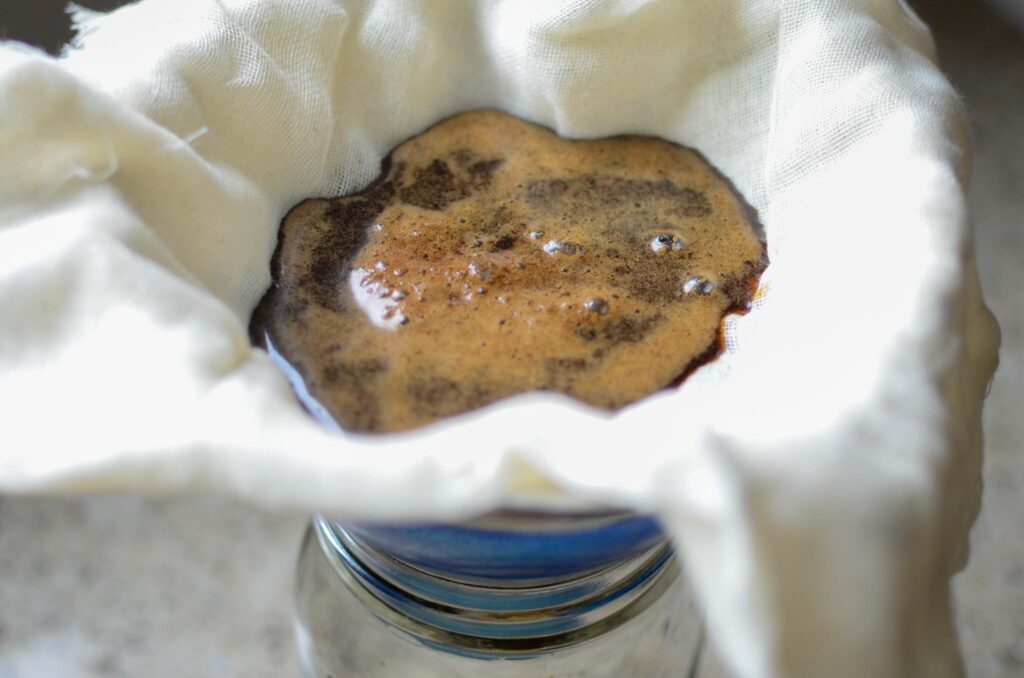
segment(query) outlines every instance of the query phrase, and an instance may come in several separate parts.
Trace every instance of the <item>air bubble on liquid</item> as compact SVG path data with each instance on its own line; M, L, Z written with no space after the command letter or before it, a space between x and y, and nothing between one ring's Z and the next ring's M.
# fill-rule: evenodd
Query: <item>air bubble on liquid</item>
M709 295L715 288L714 284L704 276L696 276L689 279L683 284L682 289L685 294L695 294L703 296Z
M652 251L659 254L667 250L671 244L672 240L671 236L662 235L658 235L651 240L650 245Z
M684 243L681 239L669 234L659 234L650 240L650 247L654 253L661 254L669 250L678 251L684 248Z
M379 223L375 224L374 223L373 230L379 232L383 230L383 226Z
M396 301L402 300L407 296L402 290L394 289L391 294L391 298Z
M540 230L534 230L529 233L529 237L534 240L538 239L544 235L544 231Z
M596 313L599 315L605 315L609 309L609 304L605 299L598 297L594 297L584 302L584 306L588 311Z
M385 329L393 329L396 325L401 323L404 316L398 312L395 300L390 296L394 293L386 286L377 284L372 278L376 273L369 269L358 268L351 271L349 278L349 287L356 303L371 322L378 327Z
M382 271L386 269L386 265L383 261L379 261L375 263L375 268Z
M577 243L569 241L561 241L550 240L543 247L544 251L552 255L559 253L566 255L584 254L587 250Z
M401 268L397 268L393 270L393 275L399 277L403 275L404 275L405 271L406 270Z

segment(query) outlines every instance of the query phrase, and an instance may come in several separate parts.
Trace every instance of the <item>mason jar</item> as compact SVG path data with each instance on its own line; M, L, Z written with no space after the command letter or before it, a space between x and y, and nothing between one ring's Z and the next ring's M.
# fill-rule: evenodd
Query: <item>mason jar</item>
M608 512L557 515L519 511L504 511L463 524L351 525L316 516L303 541L297 568L296 629L303 672L307 678L552 678L686 677L694 671L701 645L700 615L668 541L653 518L630 513Z

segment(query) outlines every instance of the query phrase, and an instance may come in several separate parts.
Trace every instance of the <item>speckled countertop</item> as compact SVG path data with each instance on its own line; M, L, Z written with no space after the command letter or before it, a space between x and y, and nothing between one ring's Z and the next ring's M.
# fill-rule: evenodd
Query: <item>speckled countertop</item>
M0 678L189 677L244 676L248 678L299 676L290 624L292 568L306 517L272 515L215 498L190 498L162 501L125 497L51 499L0 497ZM1004 331L1001 362L985 412L986 449L983 510L972 534L973 553L968 568L955 579L954 594L968 674L973 678L1024 677L1024 435L1024 252L1024 13L1022 0L910 0L936 32L943 65L968 102L976 138L972 204L983 289ZM726 674L711 655L702 667L701 678L723 678Z

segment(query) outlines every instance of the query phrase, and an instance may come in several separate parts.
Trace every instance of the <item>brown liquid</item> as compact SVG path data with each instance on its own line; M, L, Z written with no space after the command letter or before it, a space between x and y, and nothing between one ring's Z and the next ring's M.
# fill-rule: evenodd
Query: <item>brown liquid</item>
M548 130L493 110L456 115L397 147L384 162L381 177L365 191L344 198L304 200L284 218L272 264L274 282L254 314L251 330L255 344L270 343L301 376L309 392L345 430L369 432L403 431L522 392L551 389L604 409L617 409L669 385L687 369L714 356L722 317L728 312L747 308L766 260L764 247L742 204L726 182L697 153L659 139L631 136L588 141L565 140Z

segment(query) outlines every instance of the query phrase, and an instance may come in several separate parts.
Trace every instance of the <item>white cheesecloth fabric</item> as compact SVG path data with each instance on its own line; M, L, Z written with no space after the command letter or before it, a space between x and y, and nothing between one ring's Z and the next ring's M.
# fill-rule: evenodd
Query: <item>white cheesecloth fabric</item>
M403 0L147 0L105 16L77 11L80 37L61 60L9 42L0 48L0 490L10 492L217 491L271 507L325 511L340 517L455 519L512 502L551 505L598 501L658 513L676 540L706 613L709 635L738 677L942 677L962 674L950 609L948 579L963 563L980 492L980 405L995 364L998 331L979 294L965 206L969 139L962 105L937 68L929 31L897 0L681 0L442 2ZM728 321L727 351L679 388L608 417L550 393L522 396L415 433L382 437L330 434L311 423L264 352L248 347L248 314L269 284L269 260L283 212L304 197L348 193L372 181L390 147L452 113L495 107L580 138L640 132L699 148L761 213L771 261L754 311Z

